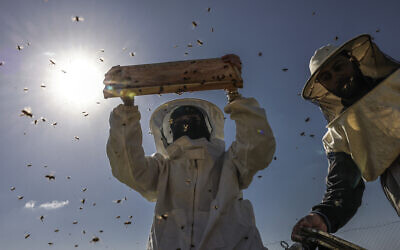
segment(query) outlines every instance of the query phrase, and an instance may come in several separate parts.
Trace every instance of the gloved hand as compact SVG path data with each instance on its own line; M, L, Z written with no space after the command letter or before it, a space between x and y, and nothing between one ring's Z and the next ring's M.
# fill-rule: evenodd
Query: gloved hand
M242 97L240 93L239 93L237 89L229 89L225 90L227 96L228 102L229 103L230 103L236 99L238 99Z
M229 63L241 73L242 65L241 60L240 62L240 57L234 54L228 54L220 58L226 63ZM236 99L241 97L241 96L237 90L238 89L230 89L226 90L226 93L228 100L229 103Z
M301 242L305 239L300 235L301 228L312 228L327 232L327 225L326 225L324 220L323 219L320 215L314 213L310 213L310 214L306 216L299 220L293 228L291 238L294 241Z
M134 100L133 96L132 98L125 96L127 97L121 97L121 99L123 102L125 106L134 106Z

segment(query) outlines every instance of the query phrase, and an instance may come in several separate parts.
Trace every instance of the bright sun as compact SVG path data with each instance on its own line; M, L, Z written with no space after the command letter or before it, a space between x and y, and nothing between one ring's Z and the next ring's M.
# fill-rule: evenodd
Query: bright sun
M52 84L54 86L55 98L59 100L62 99L62 101L75 106L86 106L87 104L94 103L103 98L102 93L103 84L102 83L104 76L104 72L101 71L98 63L93 56L88 56L81 54L76 54L78 55L68 56L66 61L52 61L56 63L54 66Z

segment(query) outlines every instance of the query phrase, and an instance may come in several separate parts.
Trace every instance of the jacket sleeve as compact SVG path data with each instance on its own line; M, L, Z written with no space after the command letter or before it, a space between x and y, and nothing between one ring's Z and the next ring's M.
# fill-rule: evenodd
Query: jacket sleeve
M351 157L351 156L343 152L332 152L328 154L329 164L328 175L326 179L326 186L327 188L322 202L312 208L312 213L317 213L323 217L328 227L328 232L333 233L345 225L354 215L362 202L362 198L365 187L364 182L361 177L361 174L357 166Z
M153 156L145 156L142 144L142 133L140 125L140 114L137 106L125 106L121 104L114 109L110 115L110 133L107 145L107 153L112 170L113 176L123 183L137 191L145 198L150 201L156 201L158 177L161 167L165 165L165 160L162 155L156 154Z
M230 118L236 122L236 139L232 144L228 151L228 158L237 171L239 179L239 189L246 189L250 184L256 172L265 168L269 165L273 157L275 150L275 140L273 134L266 117L265 110L259 106L258 102L253 98L239 98L227 105L223 110L228 114L230 114Z

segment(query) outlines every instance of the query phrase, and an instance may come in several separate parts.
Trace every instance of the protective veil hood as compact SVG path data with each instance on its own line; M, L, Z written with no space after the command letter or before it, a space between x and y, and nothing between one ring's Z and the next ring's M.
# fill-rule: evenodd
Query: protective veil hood
M365 34L354 38L337 48L331 45L325 46L316 51L316 52L310 61L310 67L311 75L303 88L302 95L306 100L310 100L319 106L328 122L330 122L342 112L344 107L340 98L325 89L321 84L316 81L316 77L322 67L327 64L330 60L343 51L347 51L351 53L352 56L356 58L359 63L359 68L364 76L374 79L380 79L388 76L400 67L400 63L394 60L380 51L376 44L372 42L372 39L370 35Z
M210 142L217 140L224 141L224 117L223 113L216 105L204 100L191 98L187 98L183 99L179 99L167 102L159 106L153 113L150 119L150 128L154 138L157 152L168 158L168 153L166 149L172 142L172 132L170 128L170 117L173 111L178 107L187 105L194 106L198 108L203 112L205 120L210 132Z

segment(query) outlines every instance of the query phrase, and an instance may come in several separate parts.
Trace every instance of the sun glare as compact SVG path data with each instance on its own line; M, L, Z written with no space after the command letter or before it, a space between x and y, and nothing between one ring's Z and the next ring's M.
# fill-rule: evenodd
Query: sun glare
M51 60L52 67L53 81L52 85L54 86L54 97L59 101L67 102L68 104L76 106L84 106L88 104L93 103L103 98L102 93L104 73L100 69L100 67L93 57L91 57L80 54L81 55L70 56L64 61L58 61L57 59Z

